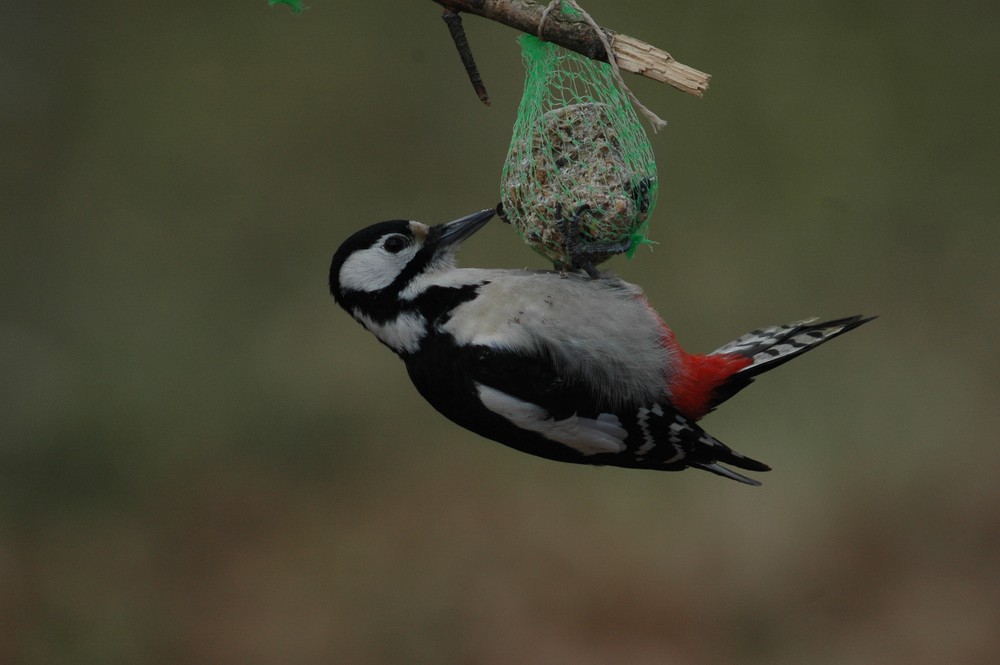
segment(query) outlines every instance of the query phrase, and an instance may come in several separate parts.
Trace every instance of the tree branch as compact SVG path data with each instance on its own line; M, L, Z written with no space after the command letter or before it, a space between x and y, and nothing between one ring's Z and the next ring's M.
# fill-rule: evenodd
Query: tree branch
M605 29L620 68L668 84L684 92L700 98L707 89L711 76L676 61L669 53L640 40ZM530 34L536 35L544 7L528 0L433 0L449 11L474 14ZM607 54L598 37L586 22L578 17L569 17L559 12L551 12L544 25L542 38L595 60L607 61Z

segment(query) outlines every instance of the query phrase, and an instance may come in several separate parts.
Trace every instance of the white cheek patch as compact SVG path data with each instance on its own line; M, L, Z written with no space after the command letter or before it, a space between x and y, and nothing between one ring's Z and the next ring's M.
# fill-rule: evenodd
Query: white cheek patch
M403 270L419 249L418 245L414 244L395 254L383 250L379 245L352 253L342 265L339 274L339 282L343 292L374 292L388 287Z
M542 407L516 398L499 390L477 383L477 389L480 400L486 408L505 418L520 428L537 433L553 441L574 449L586 456L603 453L619 453L625 450L625 443L628 433L621 425L620 421L614 414L602 413L595 419L573 416L557 421Z
M427 330L426 318L413 312L401 314L394 319L385 323L377 323L355 308L353 315L361 324L381 341L397 353L414 353L419 350L421 341L426 334Z

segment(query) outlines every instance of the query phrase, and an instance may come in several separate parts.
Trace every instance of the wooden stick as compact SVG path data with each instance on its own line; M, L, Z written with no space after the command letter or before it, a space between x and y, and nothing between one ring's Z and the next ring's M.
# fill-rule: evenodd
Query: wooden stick
M491 105L491 100L479 73L465 33L460 15L445 7L442 17L447 25L451 36L456 46L464 67L479 98L487 106Z
M620 68L670 85L689 94L700 97L708 90L710 75L676 61L669 53L640 40L605 29ZM527 0L433 0L438 4L453 12L466 12L500 23L529 34L537 34L544 6ZM596 60L607 61L607 54L598 37L586 22L578 17L569 17L559 12L551 12L543 27L542 38Z
M668 83L679 90L698 97L702 97L707 88L711 77L707 74L676 61L670 54L656 47L627 35L617 34L612 37L612 46L620 69L632 72L660 82Z

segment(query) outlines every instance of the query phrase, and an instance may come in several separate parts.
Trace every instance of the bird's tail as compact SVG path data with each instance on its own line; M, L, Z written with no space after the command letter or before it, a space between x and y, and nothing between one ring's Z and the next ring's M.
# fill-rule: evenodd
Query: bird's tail
M726 356L744 358L751 361L714 389L709 405L711 410L731 397L751 383L756 376L772 369L810 350L875 318L858 315L841 319L817 323L815 318L784 325L761 328L746 334L712 352L709 356Z
M687 466L701 469L745 484L757 486L761 484L758 480L750 478L721 465L726 464L749 471L762 472L770 471L771 467L764 463L744 455L733 450L726 445L706 433L703 438L699 441L700 445L693 451L691 460L687 461Z

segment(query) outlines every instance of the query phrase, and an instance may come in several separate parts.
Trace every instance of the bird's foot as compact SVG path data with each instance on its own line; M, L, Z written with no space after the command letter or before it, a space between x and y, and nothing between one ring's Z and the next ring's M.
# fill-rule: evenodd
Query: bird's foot
M563 248L566 256L569 260L568 264L558 266L562 272L583 270L591 278L599 278L599 272L596 267L595 262L612 255L623 253L629 250L631 246L631 238L618 242L601 242L589 240L585 240L580 227L580 221L583 215L590 212L590 207L587 203L579 206L573 214L567 217L563 217L561 203L556 208L557 221L560 226L564 241Z

